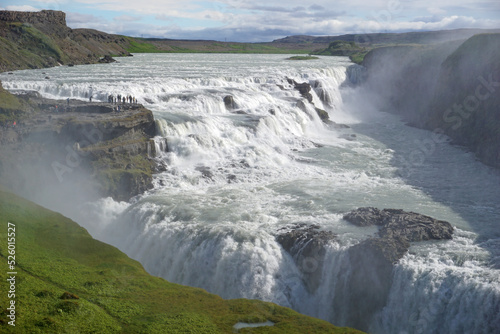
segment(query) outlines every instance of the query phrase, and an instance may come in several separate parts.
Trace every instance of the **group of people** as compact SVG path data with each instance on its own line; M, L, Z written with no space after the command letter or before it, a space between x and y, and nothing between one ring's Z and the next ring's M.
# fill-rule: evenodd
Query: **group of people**
M119 94L117 96L111 95L108 96L108 102L111 103L115 104L116 103L124 103L122 104L128 103L133 104L137 104L137 99L134 97L130 95L126 96L123 96Z

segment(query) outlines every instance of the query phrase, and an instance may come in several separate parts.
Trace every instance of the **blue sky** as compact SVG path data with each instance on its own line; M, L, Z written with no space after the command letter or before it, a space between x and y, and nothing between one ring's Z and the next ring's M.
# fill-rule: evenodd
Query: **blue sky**
M191 0L18 0L0 0L0 9L34 11L44 9L63 10L67 15L67 24L72 28L92 28L107 32L140 37L155 37L179 39L208 39L247 42L264 42L292 35L304 34L311 35L335 35L351 33L398 32L466 28L500 28L500 0L371 0L315 0L306 3L302 0L225 0L213 1Z

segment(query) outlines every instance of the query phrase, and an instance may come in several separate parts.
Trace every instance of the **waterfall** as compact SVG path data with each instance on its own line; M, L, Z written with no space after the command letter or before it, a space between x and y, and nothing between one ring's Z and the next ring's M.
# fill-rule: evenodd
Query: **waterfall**
M91 87L94 100L106 101L109 95L123 94L134 96L154 113L158 134L149 144L149 155L165 168L153 177L155 188L127 203L117 203L108 198L85 204L82 215L74 218L99 239L114 245L142 264L148 272L174 282L203 288L224 298L255 298L277 303L342 326L362 325L372 333L494 333L500 326L500 285L498 272L499 246L495 224L500 218L498 202L500 176L474 161L472 157L446 143L436 143L436 156L429 155L417 170L428 178L412 183L398 174L397 153L414 151L414 144L427 142L429 133L405 126L395 117L372 110L370 100L356 94L352 99L357 105L344 99L355 90L351 87L363 78L363 69L343 58L325 57L309 62L288 62L283 55L195 55L157 54L125 58L116 64L47 69L50 80L45 80L40 70L20 71L0 77L5 88L11 90L34 90L49 98L88 99ZM357 313L366 299L353 297L357 288L353 278L360 264L352 263L348 249L376 233L376 228L359 228L342 220L343 213L357 207L369 205L417 211L451 222L456 228L454 240L418 243L394 266L384 305L365 318ZM277 240L281 232L312 225L337 236L326 242L321 256L300 258L288 252ZM450 182L449 174L432 177L437 170L449 170L452 162L461 180L474 178L478 190L470 191L460 182ZM352 128L335 129L321 121L316 109L325 110L333 122L346 120ZM310 85L310 100L298 91L289 81ZM436 188L455 195L442 201Z

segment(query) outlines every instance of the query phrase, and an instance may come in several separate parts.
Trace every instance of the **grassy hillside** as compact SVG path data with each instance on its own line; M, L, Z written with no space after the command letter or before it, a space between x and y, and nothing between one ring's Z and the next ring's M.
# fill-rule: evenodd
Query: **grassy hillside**
M82 64L95 63L105 55L128 55L129 53L126 49L132 47L129 40L121 36L112 35L89 29L71 29L59 22L46 22L34 24L19 22L12 22L0 21L0 71L8 71L20 69L41 68L51 67L60 64Z
M141 48L137 51L131 51L134 49L127 49L131 52L153 52L176 53L232 53L275 54L307 54L313 51L318 45L307 44L273 43L249 43L227 42L204 40L183 40L161 39L141 39L135 38L136 43L141 43Z
M18 99L15 95L11 94L3 88L0 81L0 125L7 124L11 125L13 121L17 121L27 116L29 108L28 104L24 100Z
M0 235L0 255L2 262L0 273L1 291L8 292L7 272L16 270L15 299L15 327L10 326L7 307L10 301L7 293L1 293L0 332L17 333L233 333L233 325L239 322L264 322L268 320L274 322L275 326L241 330L240 333L360 333L354 330L335 327L327 322L298 314L294 311L274 304L251 300L224 300L201 289L181 286L147 274L140 264L113 247L92 239L88 233L71 220L4 191L0 187L0 220L3 231ZM15 269L7 269L7 234L9 221L15 228Z

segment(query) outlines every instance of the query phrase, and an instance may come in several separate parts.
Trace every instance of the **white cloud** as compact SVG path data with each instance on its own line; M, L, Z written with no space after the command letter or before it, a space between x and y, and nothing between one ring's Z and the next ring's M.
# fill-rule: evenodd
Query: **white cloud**
M66 15L67 24L71 27L74 28L90 28L90 25L95 24L102 24L106 22L103 18L98 17L94 15L88 14L84 14L71 12L67 12Z
M443 8L434 7L430 7L426 9L430 14L435 15L441 15L446 13L446 10L442 9Z
M226 38L239 41L266 41L295 34L324 35L335 35L349 33L399 32L404 31L449 29L460 28L500 28L500 14L498 21L492 14L500 9L500 0L440 0L439 2L427 0L372 0L338 0L334 3L330 0L315 0L305 4L303 0L289 0L285 3L281 0L218 0L214 1L192 0L76 0L71 2L72 11L77 11L78 5L87 9L92 8L92 15L67 12L67 20L70 27L86 27L113 33L171 38L216 39L222 40ZM47 4L58 4L64 11L64 5L71 3L67 0L31 0ZM33 10L32 6L9 6ZM144 24L145 19L151 19L151 24Z
M40 9L27 5L23 5L19 6L15 5L10 5L12 6L6 6L6 8L4 9L11 11L29 11L33 12L40 11Z
M141 17L132 16L128 15L123 15L112 18L114 21L123 22L133 22L141 20Z

